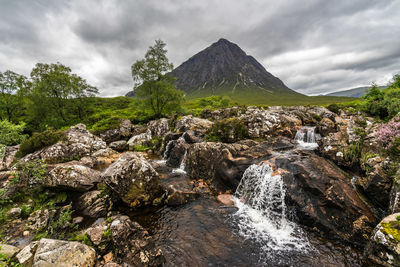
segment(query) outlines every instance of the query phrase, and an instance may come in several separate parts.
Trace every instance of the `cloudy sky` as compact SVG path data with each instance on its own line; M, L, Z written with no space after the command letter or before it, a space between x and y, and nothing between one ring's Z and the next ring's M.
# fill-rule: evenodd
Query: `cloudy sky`
M289 87L305 94L319 94L373 83L384 84L395 74L400 72L400 0L339 0L335 1L319 0L259 0L243 1L221 0L145 0L125 1L109 0L105 1L93 0L60 1L46 0L0 0L0 71L11 70L28 76L36 62L50 63L61 62L99 88L102 96L122 95L129 91L133 84L129 68L133 62L143 57L149 45L159 38L167 42L168 56L176 66L222 37L234 42L249 54L254 56L270 72L281 79Z

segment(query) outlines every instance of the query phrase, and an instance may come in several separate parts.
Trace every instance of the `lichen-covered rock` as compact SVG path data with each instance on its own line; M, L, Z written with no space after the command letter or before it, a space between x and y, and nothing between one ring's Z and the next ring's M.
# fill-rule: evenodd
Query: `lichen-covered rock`
M162 137L170 131L169 123L168 119L164 118L161 119L152 121L151 121L147 124L147 128L150 132L152 137Z
M159 180L158 174L142 155L136 153L128 152L123 155L106 169L102 176L107 185L120 196L119 197L126 203L133 207L151 204L153 200L159 196L162 192Z
M100 138L106 142L108 144L112 142L117 141L121 139L121 133L119 129L110 129L100 134Z
M192 190L189 190L185 188L177 186L178 185L169 185L167 191L167 196L165 200L165 203L170 206L175 206L184 204L189 202L197 198L199 195L198 193Z
M10 168L15 159L15 156L19 148L19 146L7 146L9 147L5 147L5 150L3 154L0 154L0 171L7 170Z
M371 236L370 241L366 249L366 255L373 261L378 265L387 266L400 266L400 220L398 220L400 213L396 213L390 215L385 218L375 227L374 231Z
M116 151L120 152L128 150L129 146L128 147L127 141L123 140L119 140L121 141L115 141L110 143L109 146L112 149Z
M17 254L20 250L19 248L11 245L5 244L0 244L0 255L4 255L7 258L11 258ZM0 262L1 264L1 260Z
M50 266L76 266L89 267L94 266L96 258L96 253L94 249L88 246L78 242L71 242L51 239L47 239L43 238L39 242L33 261L33 267Z
M58 164L50 171L48 175L41 180L41 184L46 187L74 190L77 191L88 191L101 181L101 174L99 171L88 168L88 167L76 164L70 164L66 163L64 164Z
M175 125L175 129L180 132L185 132L190 130L194 132L196 135L200 136L204 136L208 130L212 127L213 124L214 123L206 119L196 118L198 117L193 117L192 115L188 115L181 118L177 121Z
M19 263L25 266L31 266L33 263L33 259L39 242L37 241L33 241L35 242L32 242L23 248L16 256L17 259Z
M334 132L336 128L334 122L328 118L323 118L318 124L318 131L321 135L325 136L332 132Z
M9 218L16 219L14 218L19 218L21 214L21 208L17 208L19 207L15 208L11 208L7 213L7 215Z
M127 139L131 136L132 132L132 124L130 120L126 119L120 123L120 127L119 130L120 134L123 139Z
M146 131L146 132L136 135L135 135L128 140L130 141L127 142L129 149L130 150L134 150L134 147L137 145L145 145L151 141L152 139L151 131L149 130Z
M93 190L95 191L90 191L85 193L81 196L78 199L77 204L77 208L75 209L82 211L83 215L88 216L93 218L97 218L106 216L108 210L111 208L112 204L110 199L108 195L104 194L99 190Z
M26 156L21 160L26 162L31 160L40 159L47 163L52 164L74 160L82 157L89 156L98 150L106 148L106 143L100 138L95 136L86 130L86 126L83 124L79 124L73 127L66 131L65 136L65 141L61 141L55 144Z
M28 221L29 229L33 230L34 231L40 230L46 228L49 222L51 216L51 212L48 212L50 211L46 209L44 210L38 210L34 212L29 216Z

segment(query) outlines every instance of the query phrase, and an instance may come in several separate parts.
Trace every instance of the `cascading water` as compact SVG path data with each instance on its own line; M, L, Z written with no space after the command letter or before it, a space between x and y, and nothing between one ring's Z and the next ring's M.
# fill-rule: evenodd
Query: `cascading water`
M185 168L186 166L187 150L185 150L185 152L182 158L180 165L180 167L178 168L173 169L172 173L177 173L186 174Z
M315 149L319 146L318 145L316 142L316 140L315 127L304 126L296 132L295 139L295 141L297 141L300 147L307 149Z
M246 238L258 242L264 251L274 251L303 250L308 248L308 242L300 228L288 218L288 211L285 202L285 189L281 175L278 174L274 175L272 169L269 165L264 164L260 165L252 165L245 171L238 187L234 195L234 202L238 210L233 216L234 222L238 228L238 233Z

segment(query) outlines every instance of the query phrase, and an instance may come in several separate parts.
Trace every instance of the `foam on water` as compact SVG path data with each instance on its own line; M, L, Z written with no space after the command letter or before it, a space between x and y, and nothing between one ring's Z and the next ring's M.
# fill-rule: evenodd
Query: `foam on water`
M187 151L186 149L183 157L182 158L182 162L181 160L180 167L178 168L176 168L172 170L173 173L177 173L186 174L185 168L186 166Z
M316 143L315 127L312 127L304 126L296 132L295 139L298 143L301 148L313 150L317 148L318 146L317 141Z
M238 233L245 238L253 240L259 243L263 250L268 251L275 250L303 250L308 248L309 244L300 227L294 222L289 220L287 208L285 202L285 189L282 178L279 174L273 176L273 171L271 167L265 164L260 165L252 165L246 170L234 196L234 201L235 205L238 209L234 215L234 222L238 229Z

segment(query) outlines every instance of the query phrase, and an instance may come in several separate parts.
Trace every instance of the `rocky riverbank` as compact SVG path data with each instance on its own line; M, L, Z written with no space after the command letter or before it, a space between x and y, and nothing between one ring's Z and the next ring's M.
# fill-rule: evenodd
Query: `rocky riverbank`
M269 177L281 177L283 206L291 211L291 221L313 235L365 252L359 264L400 266L400 217L395 214L398 210L398 186L394 183L397 163L386 155L377 138L380 123L359 113L347 114L342 111L338 114L321 107L271 107L267 109L253 107L243 108L235 107L203 113L201 118L189 116L151 121L145 125L132 125L129 120L122 121L119 129L111 129L97 136L87 131L85 125L79 124L66 131L64 140L19 159L14 158L19 147L8 147L0 162L1 202L3 206L1 234L4 241L0 253L6 255L3 260L32 266L43 266L47 264L71 266L147 266L174 265L174 260L169 251L163 248L151 229L145 229L155 221L144 223L144 214L150 219L151 210L169 207L172 213L192 203L211 203L217 207L229 207L235 210L235 192L249 166L269 166ZM307 135L312 133L313 149L302 147L296 135L299 131ZM286 216L287 211L274 205L270 210ZM240 201L250 204L243 195ZM267 203L258 207L262 210Z

